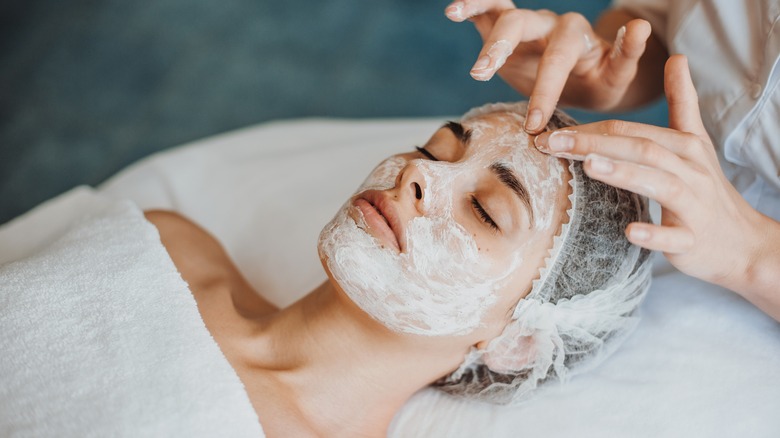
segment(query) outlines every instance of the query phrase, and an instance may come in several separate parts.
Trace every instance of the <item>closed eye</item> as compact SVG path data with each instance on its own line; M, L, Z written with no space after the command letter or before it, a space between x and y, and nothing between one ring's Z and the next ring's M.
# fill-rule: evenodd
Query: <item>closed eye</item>
M473 194L471 197L471 203L475 211L479 217L481 221L488 225L494 232L500 231L499 227L482 206Z
M429 159L433 161L441 161L423 147L415 146L415 149Z

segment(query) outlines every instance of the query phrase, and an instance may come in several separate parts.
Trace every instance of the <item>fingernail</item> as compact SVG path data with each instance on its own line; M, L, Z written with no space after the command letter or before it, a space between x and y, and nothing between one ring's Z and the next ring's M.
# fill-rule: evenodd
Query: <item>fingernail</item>
M492 76L493 72L493 68L488 68L491 62L491 58L487 55L482 55L476 62L472 68L470 73L473 78L481 81L485 81L489 80Z
M573 136L569 133L557 131L551 134L549 138L549 147L552 151L557 152L563 152L570 151L574 146L575 141Z
M534 146L539 150L543 152L550 152L548 145L548 141L550 136L550 132L544 132L534 137Z
M603 174L608 174L612 172L614 168L612 161L604 157L592 154L585 159L590 163L590 168L592 172Z
M525 127L526 131L536 131L540 129L542 124L543 114L541 110L537 109L534 109L529 112L525 123Z
M650 233L645 229L637 227L632 227L629 233L632 240L639 241L647 241L650 237Z
M477 70L481 70L485 69L489 66L490 62L490 58L488 55L484 55L479 58L478 59L472 68L472 71Z
M445 10L445 15L454 20L462 21L466 18L463 14L464 5L462 2L456 1L448 6Z
M492 44L487 53L491 58L495 60L495 65L492 69L496 70L500 69L503 65L508 57L512 54L513 50L511 43L507 40L499 40Z
M583 54L587 54L588 53L595 47L595 43L593 41L587 33L583 33L584 49Z

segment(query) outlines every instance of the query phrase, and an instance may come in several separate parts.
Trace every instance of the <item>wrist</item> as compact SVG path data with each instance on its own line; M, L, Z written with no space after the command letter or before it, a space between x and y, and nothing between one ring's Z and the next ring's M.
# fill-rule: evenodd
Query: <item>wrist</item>
M748 235L746 240L742 258L745 263L724 286L734 291L776 319L780 318L780 223L756 211L754 217L750 222Z

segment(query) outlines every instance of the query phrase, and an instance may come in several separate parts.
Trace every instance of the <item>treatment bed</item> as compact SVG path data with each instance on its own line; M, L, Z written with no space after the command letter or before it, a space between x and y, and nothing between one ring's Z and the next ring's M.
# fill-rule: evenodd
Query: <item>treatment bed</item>
M309 119L268 123L224 134L153 155L127 168L97 188L77 187L0 227L0 280L12 261L33 260L90 214L131 210L132 227L144 228L136 209L173 209L198 223L217 237L253 287L278 306L287 306L326 279L315 249L319 232L380 159L424 143L443 119L332 120ZM737 295L679 273L656 254L653 285L641 309L641 323L625 344L602 364L564 384L545 384L531 400L519 406L505 407L455 399L430 388L417 393L394 418L389 435L395 437L628 437L780 437L780 325ZM88 372L72 373L54 368L76 380L66 382L34 373L37 360L56 364L55 350L33 353L7 339L0 340L1 355L16 355L17 360L0 358L0 436L256 436L261 433L244 390L202 323L198 323L193 300L184 297L188 291L173 279L179 295L174 305L187 309L183 324L193 335L192 348L200 348L197 366L207 375L185 372L174 376L170 366L148 357L96 363L89 357L79 358ZM106 388L81 396L79 379L90 379L90 386ZM16 299L5 293L15 286L0 283L0 304ZM123 383L145 381L160 383L143 388L122 388ZM0 305L0 328L15 324ZM99 367L113 363L130 374L115 373ZM218 409L214 396L236 410ZM8 376L30 380L24 385L13 383ZM56 324L39 326L38 331L55 330ZM66 393L56 387L61 383L75 389ZM158 330L176 330L162 324ZM186 366L182 359L171 366Z

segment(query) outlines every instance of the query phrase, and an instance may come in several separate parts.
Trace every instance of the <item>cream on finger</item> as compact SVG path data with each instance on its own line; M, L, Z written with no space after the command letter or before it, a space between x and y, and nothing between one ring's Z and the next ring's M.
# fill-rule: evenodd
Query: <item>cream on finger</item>
M479 58L473 67L470 73L473 78L480 81L487 81L491 79L496 71L502 67L513 51L513 47L509 41L503 39L497 41L491 45L487 52Z

